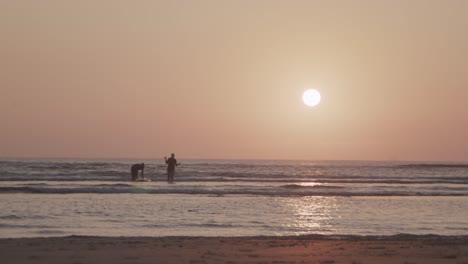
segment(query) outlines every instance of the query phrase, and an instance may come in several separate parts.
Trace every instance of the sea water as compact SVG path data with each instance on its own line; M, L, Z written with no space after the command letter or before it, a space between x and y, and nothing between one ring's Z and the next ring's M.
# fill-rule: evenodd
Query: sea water
M328 235L386 235L405 234L468 235L468 163L329 161L266 161L244 160L180 160L174 184L167 184L164 162L160 160L87 160L65 159L2 159L0 163L0 237L40 237L78 235L101 236L244 236L275 235L279 236L315 234ZM152 182L130 182L130 168L132 164L145 162L145 178L151 178Z

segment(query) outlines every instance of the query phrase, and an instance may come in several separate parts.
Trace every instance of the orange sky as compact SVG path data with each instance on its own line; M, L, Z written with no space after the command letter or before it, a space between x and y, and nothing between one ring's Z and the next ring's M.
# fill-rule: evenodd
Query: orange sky
M159 157L175 152L179 157L208 158L398 160L441 160L468 161L468 1L459 0L391 1L365 0L355 1L173 1L28 1L7 0L0 2L0 157ZM321 105L309 109L301 101L302 92L308 88L318 89L322 95Z

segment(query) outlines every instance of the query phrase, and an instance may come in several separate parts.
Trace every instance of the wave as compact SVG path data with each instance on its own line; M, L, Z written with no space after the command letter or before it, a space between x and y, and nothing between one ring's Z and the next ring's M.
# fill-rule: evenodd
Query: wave
M128 184L119 183L117 184L100 184L94 186L103 187L131 187L134 185Z
M55 230L51 229L53 230L41 230L34 232L41 235L53 235L64 234L67 232L59 230Z
M220 196L233 194L254 195L306 196L312 195L357 196L407 196L412 195L439 196L452 196L468 195L468 164L458 163L418 163L384 162L276 161L225 161L221 160L211 161L206 160L188 161L177 171L176 180L181 184L174 188L157 185L147 185L143 188L129 182L130 174L130 166L135 160L106 161L100 160L89 161L75 160L10 160L0 162L0 193L57 193L61 194L76 193L141 193L158 194L169 193L202 194ZM157 163L153 160L145 171L145 176L156 182L162 182L166 180L165 166Z
M22 219L21 217L14 215L7 215L3 216L0 216L0 219L3 220L17 220Z
M43 229L50 228L50 226L42 225L35 225L17 224L6 224L0 223L0 228L10 229L11 228L27 228L31 229L35 228L39 228Z
M316 185L310 186L298 184L286 184L288 185L284 185L280 186L283 188L298 189L342 189L346 187L342 186L330 186Z
M366 184L411 185L449 184L468 185L468 177L421 177L414 179L385 178L371 177L328 177L320 178L316 177L312 178L302 177L268 178L259 178L251 177L247 178L229 177L213 177L209 175L199 176L181 176L177 175L177 182L196 183L261 183L308 183L331 184ZM121 182L129 179L128 174L116 176L72 176L35 176L13 177L1 177L0 182L100 182L104 181L115 182ZM156 181L162 181L166 179L166 175L156 175L156 177L145 177ZM38 185L44 185L44 183L35 183Z
M10 182L14 181L21 182L29 182L27 181L36 182L45 182L43 181L50 182L79 182L83 181L88 182L112 181L121 182L122 180L130 178L131 177L124 177L126 178L120 177L108 176L106 177L102 176L100 177L20 177L22 178L14 177L4 177L0 178L0 182Z
M452 163L444 164L427 164L421 163L423 164L411 164L399 165L395 167L404 168L416 169L427 168L459 168L468 169L468 164L450 164Z
M445 189L437 190L414 190L410 189L394 190L349 190L345 188L335 187L317 187L313 188L301 187L293 185L285 185L280 188L270 188L264 189L250 188L211 189L205 188L196 189L192 188L181 188L177 189L171 188L162 188L156 189L140 188L136 186L130 186L112 187L108 188L96 187L57 188L14 187L0 187L0 193L18 193L41 194L135 194L177 194L222 196L227 195L271 196L283 196L287 197L302 196L344 196L348 197L355 196L468 196L467 188L457 192L453 190L449 191Z

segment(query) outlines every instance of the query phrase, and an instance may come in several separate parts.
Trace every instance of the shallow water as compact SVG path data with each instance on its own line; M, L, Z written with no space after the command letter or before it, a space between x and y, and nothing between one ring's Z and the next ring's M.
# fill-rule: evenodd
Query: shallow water
M282 196L448 196L468 196L468 164L456 164L385 162L318 161L272 161L196 160L183 161L176 174L176 185L165 184L166 179L165 168L161 161L146 160L145 178L153 179L153 183L130 183L130 166L137 160L44 160L0 160L0 193L38 193L42 194L53 193L59 194L80 193L142 193L163 194L176 193L180 194L249 195Z
M105 236L227 236L320 234L329 235L382 235L407 234L468 235L468 221L465 216L468 211L468 166L461 164L362 162L249 161L185 161L178 171L175 184L165 183L164 168L159 164L147 162L146 177L152 178L154 182L140 183L128 182L131 160L108 161L58 160L0 160L0 237L26 237L80 235Z
M1 194L0 237L62 236L67 235L132 236L220 236L285 235L319 234L330 235L374 235L413 234L464 235L468 234L468 222L465 215L468 210L468 197L322 197L318 196L288 197L240 196L236 195L222 196L163 194L156 195L148 194L64 194Z

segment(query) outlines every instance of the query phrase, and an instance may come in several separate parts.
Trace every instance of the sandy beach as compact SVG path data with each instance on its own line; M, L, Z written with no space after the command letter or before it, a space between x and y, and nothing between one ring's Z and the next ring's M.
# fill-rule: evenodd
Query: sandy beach
M0 239L0 253L3 263L140 263L313 263L425 263L468 263L468 237L410 236L370 237L350 237L334 238L319 236L302 236L298 237L163 237L159 238L139 237L128 238L86 237L39 238Z

